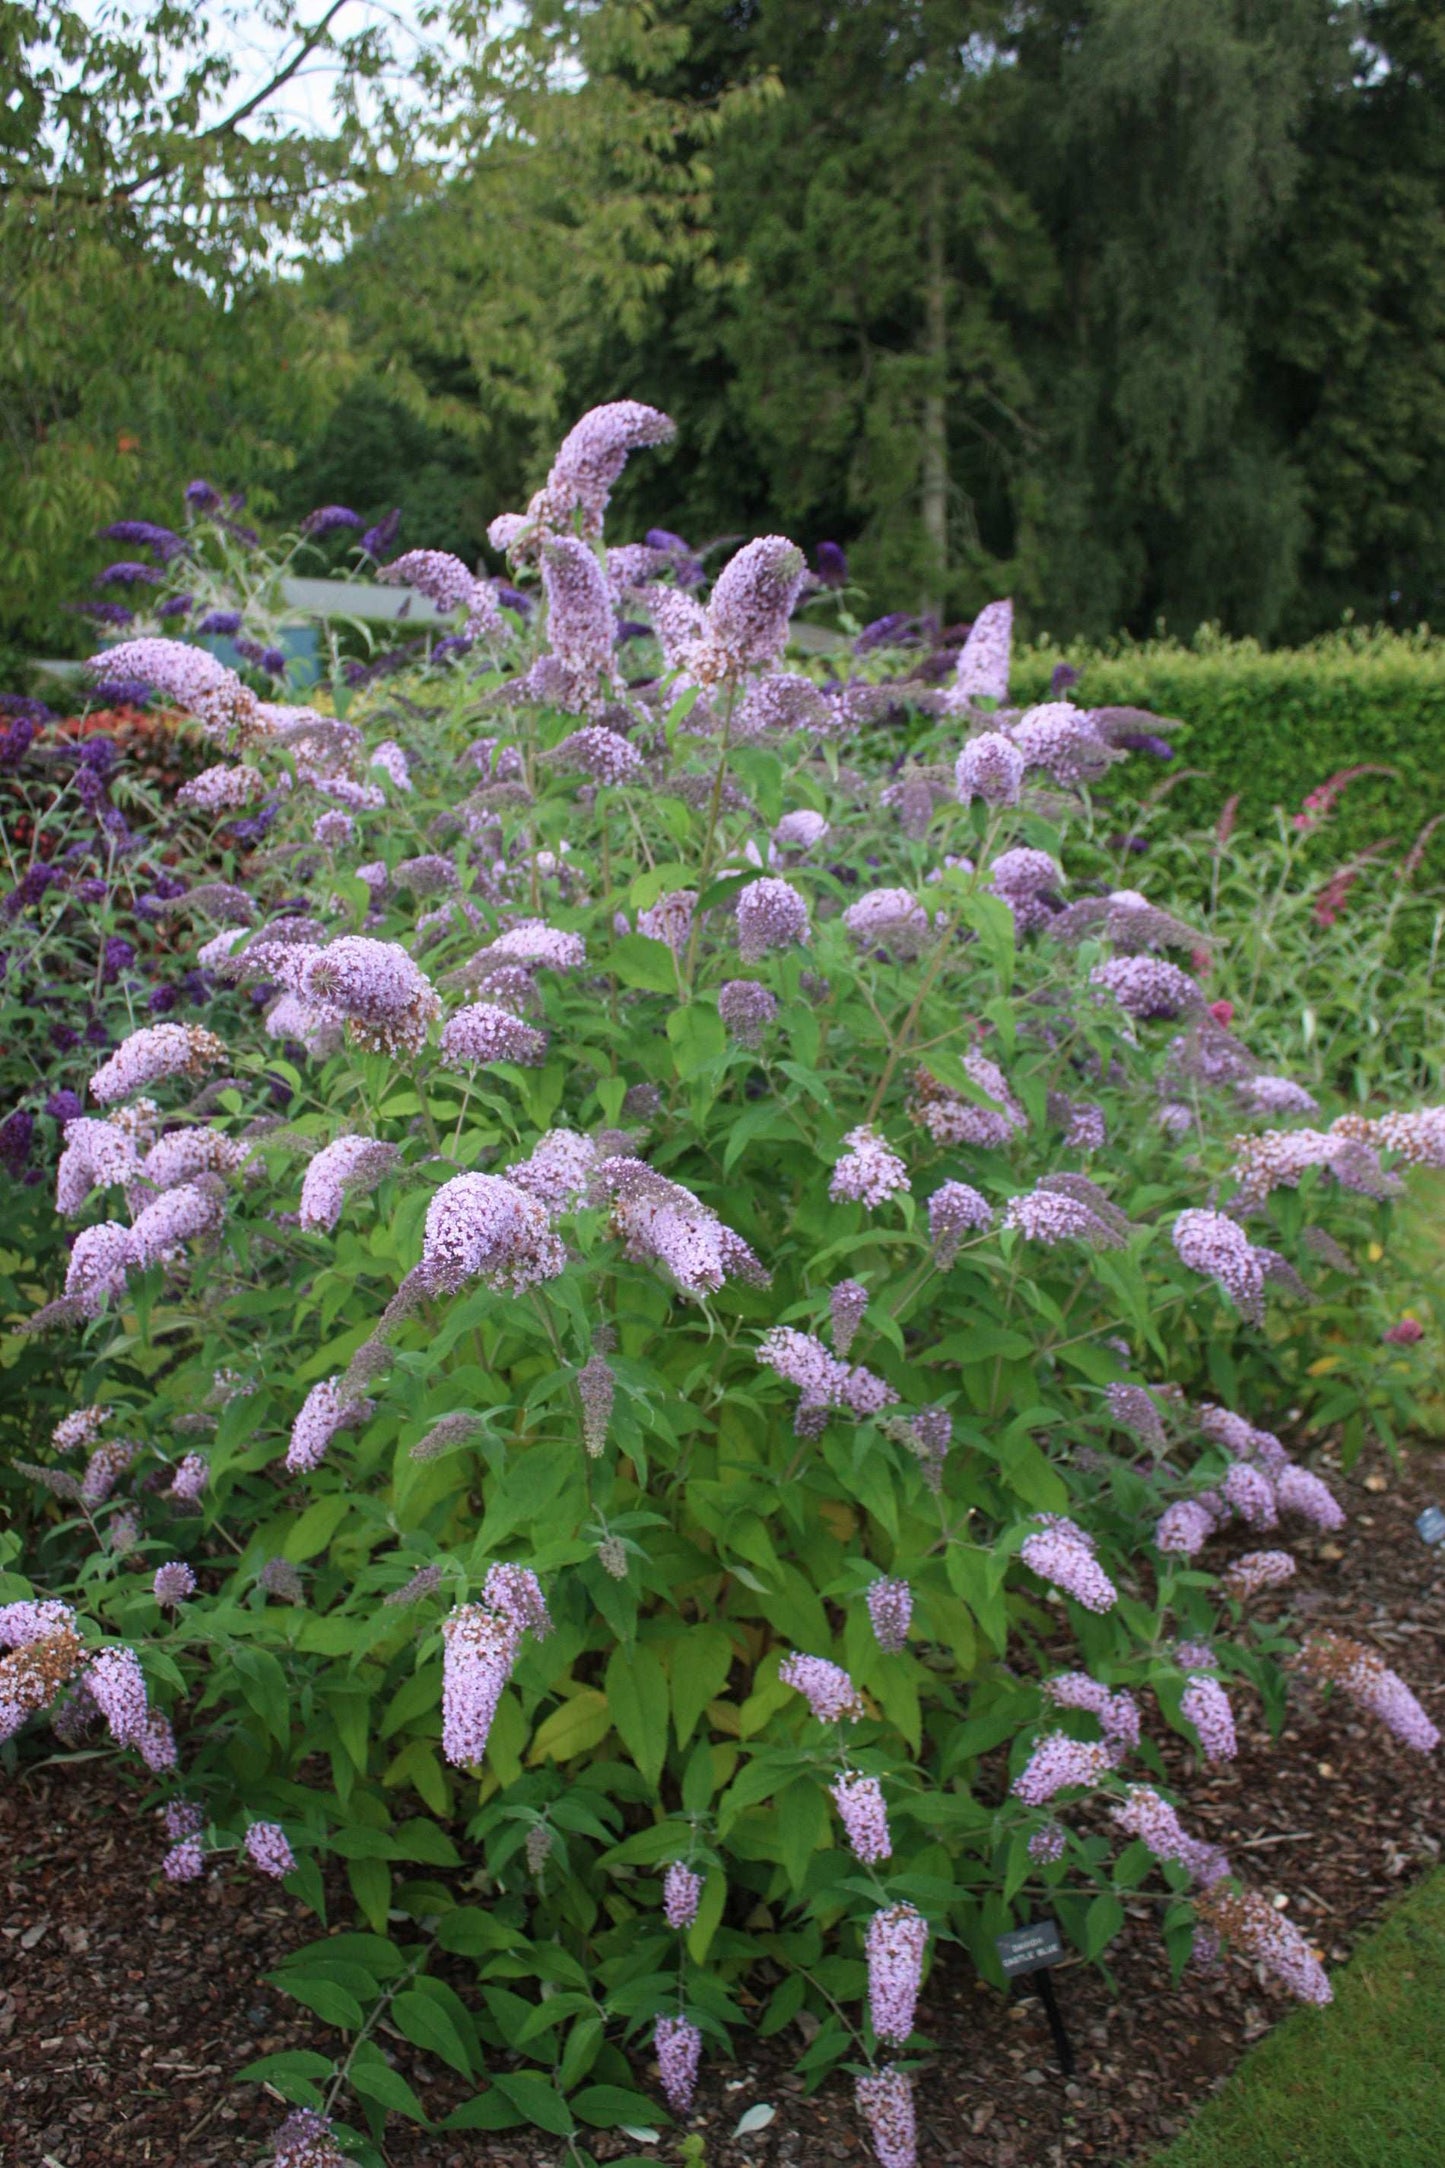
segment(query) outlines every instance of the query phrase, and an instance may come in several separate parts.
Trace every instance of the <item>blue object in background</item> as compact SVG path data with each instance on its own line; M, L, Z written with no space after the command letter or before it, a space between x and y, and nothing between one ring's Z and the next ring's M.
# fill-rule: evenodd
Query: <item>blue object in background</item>
M295 690L309 689L321 679L319 631L313 623L282 627L274 636L274 644L287 659L286 685ZM244 673L253 667L239 652L233 638L217 635L197 636L191 643L205 650L227 667L239 673Z

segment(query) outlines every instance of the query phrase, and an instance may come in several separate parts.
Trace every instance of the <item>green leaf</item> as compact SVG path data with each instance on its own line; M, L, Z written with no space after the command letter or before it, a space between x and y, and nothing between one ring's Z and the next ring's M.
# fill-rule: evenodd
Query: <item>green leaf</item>
M615 941L608 961L611 972L627 986L676 995L678 984L677 969L672 950L666 943L638 934L628 934Z
M387 2108L406 2116L424 2127L430 2127L428 2118L417 2096L406 2079L389 2064L372 2040L359 2042L352 2058L349 2071L349 2081L357 2092Z
M363 2008L357 1998L334 1980L317 1975L311 1976L288 1973L275 1975L274 1982L287 1994L330 2024L346 2031L359 2031L365 2020Z
M443 2130L502 2130L514 2128L526 2118L510 2099L494 2085L486 2092L475 2096L444 2118L438 2127Z
M519 1930L498 1919L494 1913L475 1906L465 1906L447 1914L438 1927L438 1940L444 1949L454 1954L475 1957L510 1948L525 1947L526 1938Z
M333 2060L311 2050L287 2050L265 2056L249 2064L235 2074L235 2082L268 2084L288 2100L300 2105L319 2106L322 2096L319 2090L320 2083L330 2078L334 2068Z
M289 1741L291 1725L291 1696L285 1672L277 1658L267 1651L250 1647L239 1647L232 1650L232 1661L239 1679L243 1696L278 1743L284 1746Z
M514 2104L530 2123L554 2135L570 2137L575 2127L568 2105L547 2080L531 2073L497 2073L495 2084Z
M614 1649L606 1669L606 1697L613 1724L651 1789L657 1786L666 1755L668 1718L668 1681L659 1658L651 1647L643 1644L629 1653L620 1648Z
M685 1745L706 1705L719 1695L729 1676L735 1653L731 1637L719 1626L704 1623L690 1627L685 1638L673 1646L671 1669L671 1698L678 1745Z
M451 2017L429 1996L414 1989L399 1994L391 2005L391 2016L405 2037L414 2044L439 2056L463 2076L473 2075L475 2067L474 2060Z
M292 1563L302 1563L324 1550L353 1503L351 1493L341 1492L318 1497L303 1511L286 1537L282 1555Z
M686 1080L693 1078L726 1053L727 1035L720 1016L714 1007L696 1001L683 1008L674 1010L667 1019L667 1035L673 1046L678 1076Z
M1082 1947L1085 1957L1091 1959L1098 1957L1124 1925L1125 1915L1123 1906L1117 1897L1105 1891L1096 1897L1089 1906L1085 1917Z
M696 1918L688 1932L687 1943L689 1957L698 1965L705 1963L713 1939L725 1909L727 1886L725 1875L719 1869L710 1869L707 1875Z
M351 1859L348 1864L348 1877L353 1894L364 1916L379 1935L384 1932L389 1915L392 1879L390 1869L384 1861L376 1858L363 1857Z
M584 2088L573 2097L572 2108L582 2121L599 2128L613 2128L622 2125L637 2127L659 2126L671 2120L666 2111L646 2097L612 2084L598 2084Z
M588 1751L605 1737L612 1723L607 1696L594 1688L583 1688L550 1714L538 1729L528 1750L527 1759L530 1766L549 1759L561 1762L570 1760Z

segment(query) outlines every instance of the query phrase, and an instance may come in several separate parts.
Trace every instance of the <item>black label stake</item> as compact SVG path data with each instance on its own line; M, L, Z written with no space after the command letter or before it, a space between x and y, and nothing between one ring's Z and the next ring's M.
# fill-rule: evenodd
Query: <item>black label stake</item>
M1051 1967L1065 1955L1058 1922L1047 1920L997 1936L995 1946L1006 1979L1033 1977L1046 2012L1062 2073L1066 2079L1073 2075L1076 2067L1074 2055L1063 2022L1051 1976Z

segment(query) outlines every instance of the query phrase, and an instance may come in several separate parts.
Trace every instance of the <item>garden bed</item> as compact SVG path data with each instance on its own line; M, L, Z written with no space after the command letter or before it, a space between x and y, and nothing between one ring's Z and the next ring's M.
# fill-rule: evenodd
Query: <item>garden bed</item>
M264 1975L286 1951L314 1936L315 1921L287 1896L224 1872L192 1885L168 1886L155 1874L156 1838L136 1787L106 1756L32 1766L0 1796L5 1898L0 1997L0 2158L21 2168L106 2168L119 2157L160 2168L228 2168L261 2153L281 2111L260 2089L229 2082L248 2061L286 2046L331 2046L325 2028L267 1986ZM936 2051L918 2071L921 2161L999 2168L1138 2161L1174 2132L1287 2006L1236 1963L1171 1984L1150 1882L1108 1955L1112 1980L1078 1963L1059 1974L1060 1997L1080 2067L1067 2085L1057 2073L1041 2003L1029 1994L1007 2000L980 1982L957 1949L941 1953L920 2017ZM1439 1858L1437 1769L1337 1703L1298 1696L1277 1742L1242 1695L1239 1760L1189 1781L1190 1826L1228 1849L1253 1884L1289 1894L1289 1914L1336 1965L1394 1895ZM1346 1477L1322 1463L1351 1511L1342 1533L1296 1546L1300 1570L1287 1605L1300 1623L1358 1634L1403 1669L1437 1721L1445 1707L1445 1566L1415 1535L1414 1516L1445 1487L1439 1450L1420 1446L1397 1465L1369 1455ZM788 2070L800 2043L791 2032L733 2065L706 2063L693 2128L705 2136L709 2168L868 2159L848 2084L835 2079L810 2100ZM427 2134L392 2119L385 2148L394 2168L530 2168L561 2157L541 2134ZM438 2115L453 2105L434 2065L396 2037L383 2043ZM777 2109L767 2128L734 2141L738 2119L758 2102ZM600 2132L591 2147L602 2160L637 2148ZM1182 1775L1189 1750L1169 1740L1170 1778ZM651 2157L677 2158L666 2139Z

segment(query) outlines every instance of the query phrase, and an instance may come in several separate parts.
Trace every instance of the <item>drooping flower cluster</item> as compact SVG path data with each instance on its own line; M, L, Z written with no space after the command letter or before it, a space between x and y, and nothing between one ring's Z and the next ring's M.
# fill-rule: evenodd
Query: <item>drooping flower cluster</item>
M1093 1183L1078 1175L1061 1174L1043 1177L1032 1192L1012 1197L1005 1211L1004 1226L1050 1248L1074 1239L1097 1249L1117 1249L1126 1245L1130 1223Z
M1117 1602L1117 1590L1096 1561L1094 1539L1068 1518L1052 1514L1040 1515L1041 1527L1025 1539L1018 1554L1030 1569L1068 1594L1090 1611L1105 1612Z
M428 1027L440 1012L439 999L425 975L400 945L361 935L345 935L318 949L302 947L288 953L283 966L294 993L321 1012L345 1020L348 1032L361 1046L380 1053L416 1053L425 1043Z
M1014 805L1018 803L1026 765L1023 753L1010 738L997 731L987 731L971 739L958 756L955 768L955 791L960 802L967 806L975 796L992 805Z
M1181 1700L1181 1712L1194 1727L1206 1760L1213 1761L1232 1760L1237 1752L1237 1741L1232 1708L1227 1694L1217 1678L1206 1674L1195 1674L1190 1676Z
M669 2106L676 2115L684 2118L690 2110L695 2091L702 2044L700 2030L683 2015L664 2016L657 2019L654 2036L661 2085Z
M673 1862L667 1869L664 1879L664 1916L668 1927L683 1933L696 1922L703 1885L702 1878L682 1862Z
M1318 1957L1289 1918L1257 1891L1232 1889L1222 1882L1199 1893L1195 1899L1196 1918L1200 1924L1276 1978L1299 1999L1321 2006L1333 2000L1331 1986Z
M450 1292L476 1277L495 1290L518 1294L560 1274L566 1263L565 1248L550 1228L546 1207L514 1182L502 1176L469 1173L454 1177L437 1191L426 1213L421 1265L432 1286Z
M952 1263L968 1233L987 1229L993 1222L993 1209L985 1198L969 1185L955 1181L947 1181L930 1197L928 1207L929 1228L936 1263L942 1270Z
M733 980L723 983L718 992L718 1012L729 1034L742 1046L754 1048L761 1046L765 1029L776 1019L779 1004L771 991L759 982L750 980Z
M912 2033L928 1937L927 1923L911 1904L899 1903L873 1914L866 1936L870 2017L875 2033L880 2040L901 2047Z
M332 2125L325 2115L307 2108L293 2110L276 2131L272 2168L346 2168L346 2158L332 2136Z
M1306 1639L1299 1658L1301 1671L1318 1684L1337 1686L1367 1713L1378 1719L1393 1735L1418 1752L1432 1752L1440 1742L1441 1733L1404 1681L1373 1651L1346 1636L1320 1632Z
M324 1147L309 1164L303 1181L299 1209L300 1224L305 1229L328 1232L335 1228L348 1195L364 1194L379 1183L400 1157L396 1146L359 1135L345 1135Z
M1044 1693L1055 1706L1086 1710L1099 1720L1111 1758L1118 1759L1137 1748L1140 1736L1140 1718L1138 1706L1132 1695L1122 1690L1112 1690L1085 1672L1055 1674L1044 1682Z
M456 1067L505 1061L532 1067L545 1058L548 1034L525 1023L505 1008L483 1001L464 1007L448 1018L441 1031L440 1056L445 1065Z
M859 2111L867 2125L880 2168L917 2168L916 2115L911 2081L905 2072L890 2064L858 2076L854 2091Z
M863 950L881 950L899 961L916 956L927 942L931 930L928 915L915 901L910 891L900 888L883 888L869 892L845 910L842 921L851 939Z
M1108 1743L1079 1741L1059 1730L1044 1736L1036 1745L1028 1761L1010 1785L1011 1792L1027 1805L1042 1806L1062 1790L1077 1787L1092 1788L1100 1783L1113 1766L1113 1755Z
M166 1023L144 1027L130 1035L90 1079L90 1093L99 1104L108 1105L177 1075L199 1078L226 1058L226 1045L213 1032L194 1026Z
M905 1579L882 1577L869 1584L866 1600L874 1635L880 1649L886 1653L900 1653L906 1645L913 1609L912 1591Z
M718 1290L729 1277L766 1285L768 1276L749 1246L690 1191L660 1175L641 1161L618 1155L599 1162L593 1179L597 1193L611 1202L614 1226L630 1260L656 1263L665 1270L682 1293L694 1299Z
M362 1400L343 1401L339 1390L340 1373L313 1385L293 1423L285 1463L288 1473L307 1473L319 1466L332 1440L339 1432L364 1420L371 1410L371 1402Z
M945 1087L922 1068L916 1073L909 1109L911 1118L925 1127L936 1143L943 1145L967 1144L999 1149L1027 1127L1027 1118L998 1066L977 1051L964 1055L962 1067L978 1096L970 1099Z
M459 1768L479 1765L484 1758L488 1736L520 1647L521 1633L515 1619L482 1604L470 1603L456 1607L443 1624L444 1647L442 1713L442 1746L446 1761Z
M1139 955L1116 958L1093 967L1088 977L1091 985L1110 995L1127 1014L1140 1021L1174 1019L1203 1005L1203 994L1196 981L1185 972L1161 958Z
M1264 1288L1269 1254L1253 1245L1237 1222L1220 1213L1195 1207L1179 1214L1174 1223L1172 1238L1177 1255L1189 1269L1217 1281L1244 1317L1257 1324L1263 1320Z
M824 1658L793 1652L779 1665L779 1681L803 1694L814 1716L822 1722L857 1721L867 1712L852 1680L843 1669Z
M830 1788L853 1853L862 1864L875 1865L890 1857L892 1848L883 1793L877 1778L845 1770Z
M295 1854L280 1824L268 1821L255 1821L248 1827L245 1838L245 1851L252 1865L261 1873L278 1880L293 1872L296 1866Z
M804 1438L820 1436L830 1412L843 1412L861 1421L897 1401L896 1391L864 1365L849 1365L833 1356L821 1340L789 1326L772 1327L758 1346L757 1360L800 1389L801 1397L795 1417L795 1432Z

